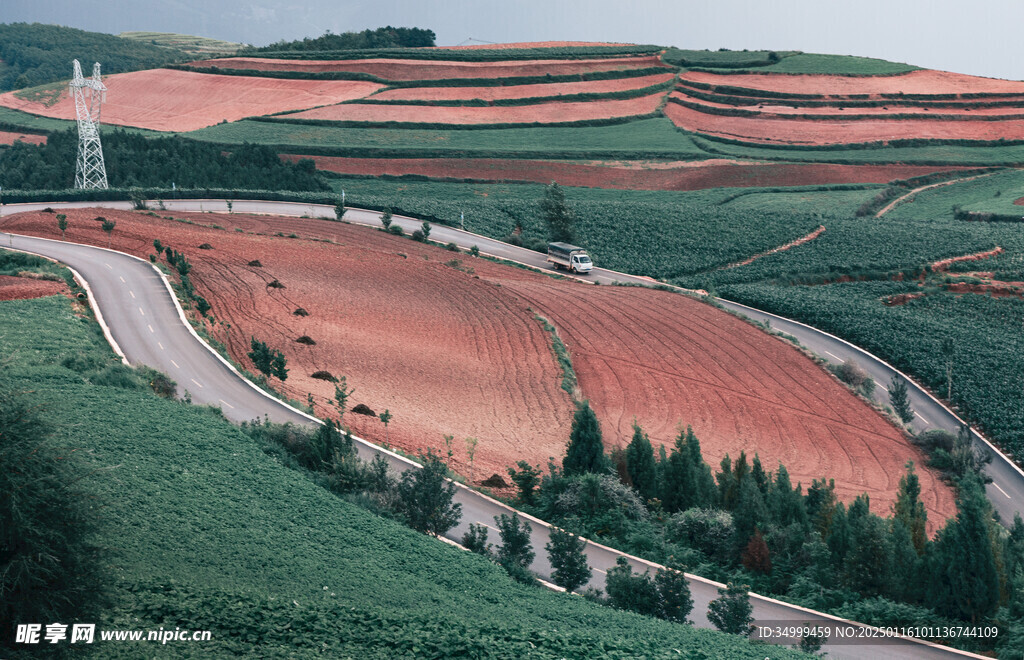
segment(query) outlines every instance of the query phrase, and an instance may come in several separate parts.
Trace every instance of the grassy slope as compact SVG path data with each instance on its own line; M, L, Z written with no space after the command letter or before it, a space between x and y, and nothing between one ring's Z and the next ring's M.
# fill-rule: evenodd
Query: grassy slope
M213 642L167 646L166 655L211 656L311 657L315 655L366 657L417 657L490 652L499 657L586 657L677 656L673 648L727 658L763 658L763 651L739 639L615 611L575 598L516 585L491 563L418 534L343 501L261 451L251 440L211 411L157 398L149 392L89 384L77 373L61 366L62 359L76 354L114 361L93 323L74 317L67 298L0 302L0 351L16 356L7 374L18 388L31 392L68 446L90 450L97 464L117 467L89 479L103 502L104 542L114 550L117 606L100 627L212 629ZM135 657L139 651L132 644L110 644L99 651L106 657Z

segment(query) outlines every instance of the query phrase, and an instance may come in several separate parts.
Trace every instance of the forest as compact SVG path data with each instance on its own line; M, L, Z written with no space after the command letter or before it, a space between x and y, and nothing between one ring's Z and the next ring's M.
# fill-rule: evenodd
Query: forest
M113 35L59 26L34 23L0 24L0 92L30 87L70 79L72 60L77 59L82 63L83 72L90 71L94 62L101 62L103 75L161 67L169 63L185 61L193 58L175 49L121 38Z
M373 30L367 29L360 32L344 32L337 35L328 30L320 37L289 41L279 41L264 47L253 47L240 50L239 55L269 52L292 51L319 51L417 47L435 47L435 33L428 29L385 26Z

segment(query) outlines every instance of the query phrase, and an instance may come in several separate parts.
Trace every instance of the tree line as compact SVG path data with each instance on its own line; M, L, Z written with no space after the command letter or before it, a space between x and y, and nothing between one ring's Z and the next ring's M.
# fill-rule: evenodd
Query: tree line
M320 37L289 41L279 41L264 47L251 47L240 50L239 55L267 52L296 51L322 51L376 49L382 48L429 47L435 46L436 34L430 29L385 26L371 30L367 29L358 32L350 31L336 34L328 30Z
M0 58L5 66L0 67L0 91L19 89L60 81L69 81L72 73L72 60L79 59L86 75L90 74L94 62L101 62L103 74L119 73L160 67L171 62L181 62L192 58L179 50L121 38L113 35L60 26L35 23L0 24Z
M227 153L219 146L177 137L148 137L118 129L103 133L103 151L110 187L131 187L224 188L301 191L329 191L330 187L317 172L313 161L305 159L295 163L284 161L270 147L246 143ZM30 145L19 142L0 150L0 182L6 190L57 190L71 188L74 182L78 137L74 129L50 134L45 145Z

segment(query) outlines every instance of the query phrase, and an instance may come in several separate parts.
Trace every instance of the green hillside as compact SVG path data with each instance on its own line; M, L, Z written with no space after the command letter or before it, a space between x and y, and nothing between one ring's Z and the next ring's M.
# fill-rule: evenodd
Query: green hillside
M0 59L4 64L0 71L0 91L26 88L71 79L71 61L78 58L86 75L90 75L93 62L101 62L103 75L160 67L167 63L184 61L191 58L177 49L123 39L116 36L67 27L34 23L0 24Z
M101 628L212 630L212 642L171 643L156 654L178 657L535 657L624 658L629 657L764 658L764 649L739 638L617 611L585 600L515 583L495 564L412 531L340 499L267 452L214 411L159 398L130 378L110 376L120 370L93 322L77 317L66 297L0 303L0 351L13 357L2 377L12 389L28 393L55 428L59 446L88 451L93 466L111 468L93 473L85 482L98 498L102 545L108 547L114 605L99 623ZM95 647L105 657L139 657L139 646L125 643ZM773 658L800 657L796 652L773 648Z

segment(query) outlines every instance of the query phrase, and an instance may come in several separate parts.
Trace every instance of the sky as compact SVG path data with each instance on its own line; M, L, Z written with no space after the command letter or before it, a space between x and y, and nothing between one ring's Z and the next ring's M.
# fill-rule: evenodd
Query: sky
M566 40L647 43L685 48L795 50L874 57L950 71L1017 80L1024 79L1021 28L1024 23L1024 2L1013 0L419 0L0 0L0 22L32 22L53 23L109 33L140 30L184 33L258 45L333 32L355 31L387 25L429 28L436 32L438 45L455 45L472 38L481 42Z

